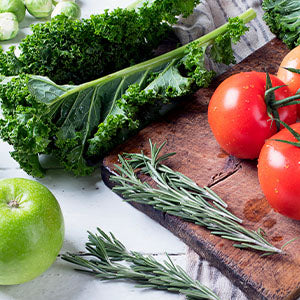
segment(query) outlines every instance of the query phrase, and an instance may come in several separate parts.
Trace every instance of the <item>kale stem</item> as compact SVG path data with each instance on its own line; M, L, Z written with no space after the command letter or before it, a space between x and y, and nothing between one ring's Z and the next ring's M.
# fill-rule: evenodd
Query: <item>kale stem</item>
M126 75L127 77L131 75L147 69L151 71L165 63L171 62L174 59L179 59L183 57L187 48L189 44L183 46L154 58L138 64L116 72L92 81L82 84L76 87L65 93L61 96L51 103L52 105L69 95L76 93L84 89L98 85L100 86L105 84L105 83L116 79L121 78ZM227 29L228 23L224 24L213 31L199 38L191 43L198 43L199 46L212 43L215 38L223 34ZM251 8L250 8L238 17L245 23L250 21L256 17L256 12Z

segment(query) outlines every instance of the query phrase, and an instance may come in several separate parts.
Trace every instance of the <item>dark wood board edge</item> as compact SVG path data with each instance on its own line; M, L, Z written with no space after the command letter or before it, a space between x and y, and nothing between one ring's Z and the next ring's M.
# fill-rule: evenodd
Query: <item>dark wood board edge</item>
M208 261L219 270L247 295L249 300L268 300L261 292L261 288L259 289L254 282L247 280L247 284L240 274L232 268L228 268L228 263L224 260L220 260L220 256L216 252L213 245L210 245L206 243L202 243L197 237L194 232L190 227L190 223L186 222L179 218L157 210L148 205L131 202L128 203L154 220L178 237L187 245L193 249L196 253ZM109 180L110 176L115 174L102 164L101 171L102 179L106 186L111 189L116 185ZM124 199L120 194L119 196Z

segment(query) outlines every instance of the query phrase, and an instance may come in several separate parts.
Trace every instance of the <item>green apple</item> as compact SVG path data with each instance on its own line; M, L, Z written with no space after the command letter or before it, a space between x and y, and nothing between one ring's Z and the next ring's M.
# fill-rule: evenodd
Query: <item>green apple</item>
M20 178L12 178L0 180L0 285L10 285L23 283L33 279L41 274L50 267L55 260L62 246L64 237L64 225L63 216L59 205L53 194L44 186L36 181Z

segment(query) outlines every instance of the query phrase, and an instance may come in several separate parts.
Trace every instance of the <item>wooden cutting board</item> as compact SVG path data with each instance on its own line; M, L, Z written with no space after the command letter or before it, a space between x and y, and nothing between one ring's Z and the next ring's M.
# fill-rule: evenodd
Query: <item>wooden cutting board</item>
M102 169L103 179L108 186L113 187L108 177L113 169L113 164L117 162L117 154L124 152L139 152L143 150L149 155L149 139L159 144L167 140L164 152L177 152L175 156L169 160L168 165L195 180L200 186L209 185L229 204L229 209L244 221L244 225L249 229L256 229L260 227L266 231L269 241L279 247L292 238L300 236L300 223L286 218L274 212L268 204L260 188L257 177L256 161L242 161L228 155L219 147L210 130L207 120L207 105L212 94L219 83L232 74L242 71L267 71L271 73L276 73L280 62L288 50L279 40L275 39L266 45L227 72L217 78L209 88L199 90L163 119L152 124L126 142L115 149L112 154L104 159ZM262 258L259 254L252 251L237 249L232 246L233 242L211 235L208 231L196 225L183 221L179 218L156 211L150 206L133 203L131 204L154 219L179 237L197 253L208 260L219 269L247 294L249 299L295 299L300 293L300 239L288 245L286 249L287 255L275 255Z

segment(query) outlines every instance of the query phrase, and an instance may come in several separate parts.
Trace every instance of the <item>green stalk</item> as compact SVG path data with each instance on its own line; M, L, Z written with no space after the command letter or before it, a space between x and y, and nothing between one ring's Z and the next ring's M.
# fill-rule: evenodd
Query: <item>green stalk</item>
M174 59L179 59L183 57L187 48L189 44L183 46L154 58L138 64L105 76L100 78L80 85L67 92L60 97L51 103L54 104L60 101L61 99L85 89L97 85L101 85L112 80L124 77L126 75L127 77L131 75L148 69L149 71L153 70L157 67L173 60ZM226 32L228 26L228 22L213 31L199 38L191 43L198 43L199 47L205 45L205 44L209 45L219 36ZM250 8L238 17L245 23L247 23L256 17L256 12L251 8Z
M275 108L278 108L290 105L300 104L300 101L291 101L294 100L300 99L300 94L296 94L296 95L289 97L286 98L281 100L276 101L271 105Z
M277 101L275 95L275 91L286 86L287 85L279 85L274 87L272 86L272 82L270 76L268 72L266 72L266 89L264 99L267 109L268 116L269 116L271 120L275 120L276 127L278 133L280 130L280 121L278 109L285 106L300 104L300 101L297 101L297 99L300 99L300 94L297 94Z

